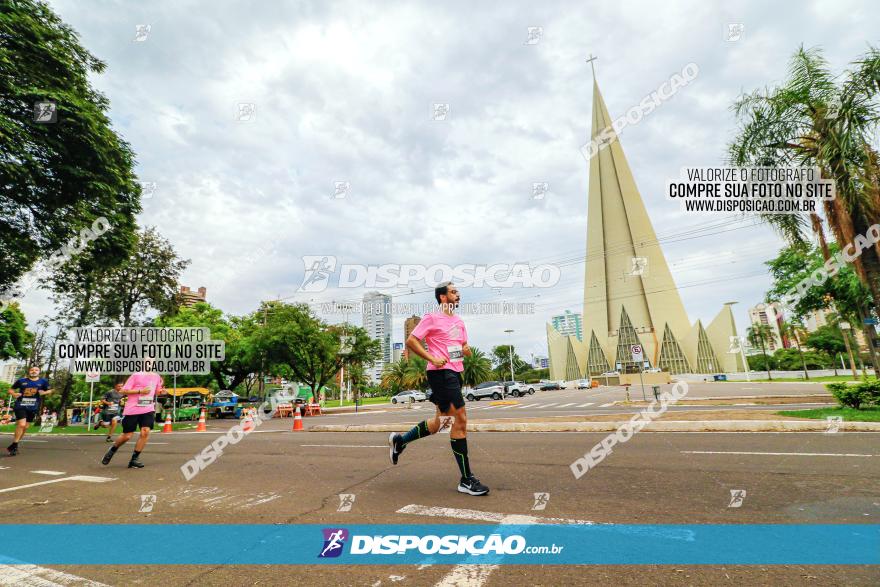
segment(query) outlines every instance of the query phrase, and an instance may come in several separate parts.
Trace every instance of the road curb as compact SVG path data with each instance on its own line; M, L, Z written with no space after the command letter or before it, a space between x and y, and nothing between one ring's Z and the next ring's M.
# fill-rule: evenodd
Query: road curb
M827 421L765 420L673 421L661 421L650 422L643 430L658 432L824 432L828 430ZM467 429L474 432L611 432L628 423L628 420L612 422L541 422L469 423ZM411 426L407 424L376 424L372 425L315 425L306 430L313 432L402 432L408 430ZM880 432L880 422L841 422L838 427L839 432Z

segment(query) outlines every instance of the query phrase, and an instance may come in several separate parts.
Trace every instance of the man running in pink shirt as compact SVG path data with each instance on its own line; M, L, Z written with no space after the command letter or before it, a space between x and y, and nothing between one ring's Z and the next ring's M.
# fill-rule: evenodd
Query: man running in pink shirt
M461 474L458 491L476 496L488 494L489 488L481 483L470 471L466 435L467 418L464 399L461 392L462 386L463 356L471 356L466 329L460 317L454 315L454 309L458 306L460 298L457 288L450 282L444 282L435 289L435 298L442 311L426 314L405 342L409 350L428 361L427 377L431 390L429 400L437 406L435 418L421 422L404 435L392 433L389 438L391 463L397 464L399 456L408 443L438 432L441 425L441 416L454 417L450 432L452 451ZM428 351L423 348L421 338L427 342Z
M106 453L102 460L102 465L108 465L118 449L130 439L137 428L141 430L133 452L128 468L143 468L144 464L139 460L139 456L145 447L150 433L154 425L155 417L155 401L157 395L162 395L166 393L161 376L157 373L151 371L154 363L148 359L145 363L143 371L132 374L119 392L127 397L123 412L122 425L122 433Z

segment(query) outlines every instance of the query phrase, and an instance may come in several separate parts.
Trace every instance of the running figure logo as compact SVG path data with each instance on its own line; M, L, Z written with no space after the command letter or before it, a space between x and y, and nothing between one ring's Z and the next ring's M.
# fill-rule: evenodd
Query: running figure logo
M738 490L730 490L731 498L729 503L728 508L736 508L741 507L742 504L746 495L746 490Z
M141 504L138 512L143 512L147 513L152 511L157 499L156 495L141 495Z
M451 416L440 416L440 426L437 432L444 434L448 434L451 432L451 428L454 422L455 417Z
M340 556L343 550L345 541L349 535L348 529L326 528L322 530L324 537L323 549L319 554L319 558L332 558Z
M346 512L351 510L355 499L355 494L339 494L340 504L337 511L342 512Z
M307 256L302 257L305 269L303 282L298 291L303 292L318 292L326 289L330 276L336 268L337 261L335 256Z
M534 493L534 504L531 510L543 510L545 509L550 497L549 493Z
M827 428L824 434L834 434L838 432L843 421L843 416L827 416L826 418Z

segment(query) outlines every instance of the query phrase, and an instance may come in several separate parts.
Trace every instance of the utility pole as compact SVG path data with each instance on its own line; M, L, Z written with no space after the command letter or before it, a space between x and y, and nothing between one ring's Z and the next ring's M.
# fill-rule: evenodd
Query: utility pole
M512 357L512 342L509 346L509 354L510 366L511 382L515 381L514 377L514 373ZM511 329L508 329L503 332L511 334L515 331Z

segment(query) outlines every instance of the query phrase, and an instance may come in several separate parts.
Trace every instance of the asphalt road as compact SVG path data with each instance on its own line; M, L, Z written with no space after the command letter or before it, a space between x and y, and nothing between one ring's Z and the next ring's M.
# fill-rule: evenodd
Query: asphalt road
M602 387L596 388L537 391L533 394L518 398L506 398L504 402L516 402L509 405L496 405L490 398L466 403L469 420L491 419L516 421L521 418L601 415L610 414L633 414L644 407L619 405L626 399L626 389L622 387ZM761 384L737 383L712 383L694 382L688 384L687 395L675 405L669 405L669 412L682 411L719 410L719 406L688 406L688 400L710 398L714 399L783 396L827 395L824 385L795 383ZM320 419L320 423L347 424L414 423L434 414L435 406L426 401L409 405L393 404L370 405L356 413L328 413ZM744 410L758 410L805 409L821 407L814 402L824 401L811 398L809 402L797 404L761 405L748 405L752 399L731 399L730 404ZM630 400L642 400L641 387L634 386L629 389ZM651 386L646 386L645 397L650 401L653 397ZM660 385L660 393L670 389L672 385ZM319 423L307 418L305 424ZM828 404L835 403L829 399Z
M188 483L178 468L218 434L157 434L143 456L145 470L126 470L127 447L108 468L98 463L107 445L99 437L41 437L24 443L18 457L0 457L0 513L6 523L314 523L338 525L361 523L464 523L459 510L476 510L486 516L518 514L618 523L877 523L880 516L880 435L871 433L799 434L638 433L581 479L575 479L568 466L604 437L601 433L475 433L468 435L473 470L493 491L480 499L455 492L457 473L446 438L434 437L410 445L396 468L388 463L385 434L289 432L262 427L225 451L224 455ZM595 585L611 583L685 585L745 584L871 585L880 578L877 567L817 566L572 566L473 568L393 566L152 566L139 568L89 565L33 569L34 577L22 578L20 569L0 566L0 585L87 585L85 579L109 585L284 585L302 581L317 585ZM544 512L532 511L536 491L551 494ZM337 512L341 493L356 495L351 512ZM730 508L730 490L746 490L741 507ZM143 495L156 495L152 513L140 512ZM419 514L427 507L449 508L439 517ZM311 560L316 553L290 553L291 561ZM103 482L69 479L72 475L103 478Z

